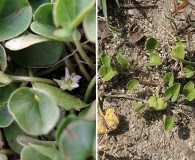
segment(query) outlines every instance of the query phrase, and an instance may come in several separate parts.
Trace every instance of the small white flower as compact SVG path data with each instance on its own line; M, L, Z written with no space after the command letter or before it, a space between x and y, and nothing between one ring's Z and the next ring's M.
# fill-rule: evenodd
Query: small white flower
M81 78L82 77L73 72L70 76L70 74L68 69L66 66L65 71L65 77L62 77L61 80L55 79L54 78L55 83L56 81L60 87L60 89L65 90L70 90L70 91L74 89L79 87L79 84L78 83Z

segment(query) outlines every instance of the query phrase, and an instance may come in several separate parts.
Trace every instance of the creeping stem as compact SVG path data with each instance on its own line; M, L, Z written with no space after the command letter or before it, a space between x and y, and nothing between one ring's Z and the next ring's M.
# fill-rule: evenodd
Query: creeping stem
M80 55L87 63L95 72L96 68L95 66L91 61L89 57L88 57L83 49L77 36L76 32L74 32L73 37L75 44Z
M88 87L84 96L84 102L86 102L86 104L88 100L94 86L95 86L96 82L96 77L95 75L89 84Z

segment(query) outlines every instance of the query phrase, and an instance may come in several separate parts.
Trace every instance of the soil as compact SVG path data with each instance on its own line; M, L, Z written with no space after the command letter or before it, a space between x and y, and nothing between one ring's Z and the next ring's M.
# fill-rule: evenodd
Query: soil
M130 69L123 69L119 68L117 73L111 81L102 84L102 76L98 77L99 92L104 92L104 96L101 99L100 106L104 113L109 108L114 108L119 116L120 124L116 130L107 134L98 134L98 159L101 160L187 160L195 160L195 105L194 101L190 102L186 101L182 93L180 94L177 101L173 103L169 102L169 107L163 111L149 111L147 107L142 110L140 114L136 113L132 106L137 101L136 97L142 100L147 100L150 96L155 95L158 91L160 97L164 97L163 84L163 76L170 71L174 72L175 78L181 74L180 64L171 58L171 50L174 45L175 39L177 37L182 40L186 41L185 45L186 59L195 62L195 0L189 0L189 4L180 13L174 12L174 0L155 0L151 1L147 0L120 0L120 9L116 4L114 0L107 0L108 14L108 21L111 26L121 30L121 35L115 34L106 24L101 9L99 10L98 25L98 50L99 54L106 53L112 56L112 62L117 67L116 55L120 53L127 58L133 58L134 62ZM145 43L151 36L160 42L161 46L157 51L161 58L163 63L159 66L149 67L144 66L149 60L149 53L145 47ZM135 78L142 82L135 90L133 94L125 88L128 81ZM164 130L164 121L167 116L171 116L176 120L173 128L170 132ZM188 79L184 78L180 79L175 79L183 85L190 81L194 81L194 77ZM191 106L192 111L188 111L183 108L183 105ZM168 20L165 15L174 19L175 25ZM99 68L101 64L99 61Z

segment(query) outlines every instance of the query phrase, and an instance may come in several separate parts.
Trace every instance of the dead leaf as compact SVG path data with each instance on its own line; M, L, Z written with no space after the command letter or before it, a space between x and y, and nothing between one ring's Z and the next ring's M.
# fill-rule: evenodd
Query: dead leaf
M141 40L144 36L143 32L139 25L137 23L133 23L130 28L129 31L129 40L131 43L135 43Z
M110 132L116 129L117 129L119 123L119 119L117 115L115 114L115 110L113 108L109 108L106 112L106 114L104 115L100 115L98 118L98 131L99 133L103 133L105 134Z

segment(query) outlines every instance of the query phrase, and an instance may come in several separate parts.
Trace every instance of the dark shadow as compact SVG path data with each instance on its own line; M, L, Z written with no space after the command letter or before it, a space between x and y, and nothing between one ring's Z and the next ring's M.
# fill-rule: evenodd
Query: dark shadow
M109 133L110 136L115 136L123 134L127 131L129 130L129 122L127 121L125 116L121 115L119 115L120 124L116 130L112 132Z
M178 133L179 139L186 140L190 138L190 129L188 127L184 127L180 126L178 128Z
M167 111L154 111L146 110L141 114L144 119L145 119L146 123L146 125L150 126L153 125L153 122L162 120L163 119L163 115L167 113Z

